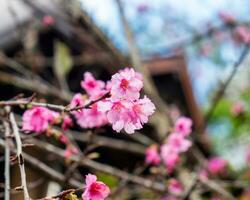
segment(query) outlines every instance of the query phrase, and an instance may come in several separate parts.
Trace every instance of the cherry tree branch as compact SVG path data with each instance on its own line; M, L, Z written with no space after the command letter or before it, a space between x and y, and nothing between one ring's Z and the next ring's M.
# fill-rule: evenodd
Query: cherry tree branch
M0 107L3 106L16 106L27 105L38 106L45 107L51 109L52 109L63 112L70 112L79 110L89 108L94 104L97 102L102 100L108 97L109 96L109 92L108 92L101 97L95 100L91 101L83 106L78 106L71 108L70 108L67 106L53 104L45 103L35 102L28 100L30 99L14 100L4 101L0 101Z
M27 186L26 178L26 174L24 165L24 161L22 153L22 144L18 128L16 121L12 112L10 112L9 115L10 121L12 128L14 136L16 141L17 151L18 162L20 170L21 180L22 187L24 195L24 200L30 200L30 199ZM9 109L11 108L6 108Z
M64 184L65 186L65 179L64 174L61 173L55 170L39 160L30 155L26 153L21 154L23 155L24 160L34 168L36 169L50 179L55 181L63 185ZM66 184L72 187L80 187L84 184L82 184L78 181L72 178L70 178ZM0 145L2 148L6 148L6 143L5 145L4 140L0 139ZM14 153L16 153L16 150L12 149L14 150L10 150Z
M182 196L181 200L188 200L190 196L195 189L198 183L198 176L199 175L195 174L191 182L191 183L186 190L185 192L184 190L183 198Z
M172 44L165 46L165 49L167 49L171 50L183 48L186 46L191 45L196 42L198 42L204 39L207 39L213 36L213 35L222 31L231 31L235 28L239 26L249 26L250 24L249 20L245 22L238 22L234 24L227 24L225 23L221 24L223 25L210 27L204 31L204 30L200 32L197 32L190 37L185 37L176 42L173 42Z
M222 187L221 186L220 184L212 180L206 179L208 180L203 179L199 179L200 182L208 188L220 194L224 197L226 198L224 199L232 200L236 200L236 198L231 195L233 194L231 194Z
M72 95L69 91L64 90L60 90L56 87L45 80L38 75L34 73L18 62L2 53L0 53L0 62L13 69L24 76L25 76L25 80L20 77L12 75L9 74L4 72L0 72L3 75L1 76L5 75L5 77L1 77L0 81L7 82L11 82L11 80L13 85L17 82L13 82L13 79L16 79L21 86L23 86L27 89L32 89L32 88L38 92L40 91L43 93L52 95L57 97L65 101L67 101L71 99ZM28 87L25 86L30 86Z
M10 192L9 194L10 186L10 141L9 143L10 137L10 126L8 122L4 121L3 122L5 129L5 139L6 137L5 144L5 173L4 171L5 179L5 185L4 198L5 200L9 200L10 198Z
M135 183L144 187L152 189L157 191L164 192L166 188L164 184L157 182L131 174L116 168L112 167L111 166L94 161L87 158L81 159L81 157L77 155L74 155L70 157L71 161L78 162L79 162L81 166L85 166L105 173L113 175L130 182ZM35 144L36 146L42 150L46 151L55 155L59 158L64 160L64 151L61 149L49 143L40 141L35 139L31 139L31 142Z
M44 84L36 80L28 79L24 77L19 76L1 71L0 72L0 82L1 82L12 85L18 88L22 88L31 91L36 92L43 95L55 97L67 102L70 101L70 100L72 96L67 95L66 96L64 92L60 91L54 87L51 86L51 87Z
M245 59L248 54L250 48L250 44L246 44L244 48L242 53L241 54L238 59L233 66L233 70L232 71L226 80L221 86L219 89L216 93L212 101L212 104L210 108L205 117L205 125L206 125L208 121L209 121L213 114L222 97L224 96L225 92L229 85L232 80L236 74L238 70L239 67Z

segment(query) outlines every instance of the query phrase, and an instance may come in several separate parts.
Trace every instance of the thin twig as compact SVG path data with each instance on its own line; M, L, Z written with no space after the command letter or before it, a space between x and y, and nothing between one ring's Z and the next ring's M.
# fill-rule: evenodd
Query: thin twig
M42 184L44 184L45 181L44 178L40 178L40 179L30 182L28 182L28 185L27 183L29 190L36 188ZM10 194L16 194L21 192L21 191L13 189L11 189L10 192ZM5 194L3 193L5 192L1 192L0 195L0 199L4 197Z
M19 133L18 127L15 120L14 115L11 111L9 115L11 125L12 127L13 133L16 141L17 151L18 162L20 170L21 178L21 182L24 195L24 200L30 200L30 199L27 186L26 177L25 169L24 165L24 161L22 153L22 144L21 139Z
M25 85L29 84L30 82L33 83L33 87L38 87L43 88L43 91L49 94L54 95L62 99L67 101L71 99L72 95L69 91L64 90L60 90L46 80L42 78L38 75L34 73L18 62L12 58L6 56L5 54L1 53L0 54L0 60L7 66L13 69L21 74L25 76L26 79L22 80L24 81L21 81L22 79L18 77L15 78ZM13 79L16 76L12 76ZM2 80L7 80L3 78ZM39 89L36 91L40 91ZM7 74L6 72L5 75Z
M93 104L106 98L109 96L109 92L101 97L95 100L91 101L83 106L78 106L71 108L70 108L67 106L58 105L46 103L34 102L32 100L32 102L28 99L19 100L1 101L0 102L0 107L3 106L17 106L26 105L39 106L48 108L63 112L70 112L79 110L84 109L90 108Z
M200 182L207 187L223 196L224 197L226 198L224 199L233 200L237 200L231 195L233 194L231 194L222 187L221 186L220 184L212 180L206 179L208 180L204 179L199 179Z
M64 197L67 197L65 196L71 193L75 193L83 190L83 187L80 188L76 189L68 189L63 191L58 194L51 197L46 197L39 199L35 199L38 200L42 200L55 199L59 198L60 199L64 199Z
M10 141L9 143L10 137L9 139L10 133L10 126L8 122L4 121L3 123L5 128L5 139L6 137L5 144L6 144L5 147L5 174L4 172L5 178L5 191L4 198L5 200L9 200L10 198L10 192L9 194L10 186Z
M23 157L26 162L43 174L51 180L53 180L65 186L65 179L64 175L50 167L44 163L39 160L28 154L23 152ZM73 187L80 187L84 184L82 184L78 181L72 178L70 178L67 183L66 185ZM6 144L4 142L4 140L0 139L0 146L4 148L6 147ZM17 152L13 148L12 152L15 153Z
M198 180L198 176L196 173L195 176L194 176L192 181L191 183L187 189L184 193L183 198L182 196L181 200L188 200L190 196L195 189L198 183L199 179Z
M175 49L180 49L193 44L201 41L205 39L208 39L213 36L217 33L219 33L223 31L225 32L227 31L231 31L235 28L242 26L248 26L250 25L249 21L244 21L246 22L238 22L233 24L229 24L223 23L222 25L218 26L214 26L210 27L207 29L200 32L196 32L196 33L191 35L190 37L185 37L184 35L184 38L177 41L171 43L170 45L164 46L164 49L174 52Z
M138 144L134 142L126 141L124 140L111 138L103 136L93 135L92 137L93 143L99 146L103 146L107 147L111 149L124 151L136 154L143 155L144 155L146 149L144 145ZM77 141L86 143L88 141L88 137L87 134L83 134L79 132L70 130L71 131L67 131L70 133L69 136L71 138L77 140Z
M205 120L205 125L206 125L208 121L209 121L213 114L215 110L221 99L225 93L225 92L233 78L237 72L239 67L245 59L249 51L250 47L250 45L248 44L246 44L243 51L238 59L235 63L233 67L233 69L229 76L216 93L214 98L212 102L212 104L209 110L206 115Z
M80 165L88 167L102 172L116 176L120 178L140 185L157 191L164 192L166 188L164 184L158 182L152 181L148 179L131 174L116 168L112 167L111 166L94 161L87 158L83 159L81 159L81 157L77 155L74 155L70 157L71 160L75 162L80 162ZM55 155L64 160L64 151L61 149L49 143L44 142L34 139L30 140L39 148Z
M12 74L1 71L0 72L0 82L1 82L12 85L18 88L23 88L30 91L36 92L43 95L56 97L62 100L67 102L71 100L72 96L73 95L69 95L64 92L61 91L54 87L43 84L39 81L37 80L27 79L27 78Z

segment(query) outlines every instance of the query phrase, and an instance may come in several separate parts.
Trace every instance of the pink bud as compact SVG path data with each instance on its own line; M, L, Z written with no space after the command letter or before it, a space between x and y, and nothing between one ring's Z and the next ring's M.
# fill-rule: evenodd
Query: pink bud
M174 130L176 133L179 133L183 135L184 136L188 136L192 131L192 120L190 118L186 117L181 117L176 121L175 125Z
M179 195L180 194L183 192L183 187L181 183L176 179L172 178L174 179L170 179L168 185L168 189L171 194Z
M246 44L250 43L250 29L248 27L242 26L237 27L234 31L234 37L236 41L240 43L244 43Z
M51 26L54 25L55 21L55 20L52 16L48 15L45 15L42 20L43 24L47 26Z
M234 103L231 109L231 113L235 116L237 116L242 113L244 112L244 107L242 103L241 102L237 102L235 103Z
M160 164L161 159L159 154L158 152L157 145L153 145L149 147L146 150L146 157L145 162L148 164L156 165Z
M208 166L207 164L208 170L209 172L214 175L222 173L224 173L226 169L227 165L227 161L220 157L212 157L214 158L210 158L208 161Z

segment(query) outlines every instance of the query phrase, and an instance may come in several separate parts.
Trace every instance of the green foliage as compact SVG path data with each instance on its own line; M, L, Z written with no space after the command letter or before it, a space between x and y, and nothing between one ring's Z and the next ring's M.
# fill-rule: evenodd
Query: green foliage
M239 101L244 105L244 111L240 114L235 116L232 112L232 108L235 101L231 100L230 98L226 97L222 99L221 100L217 106L210 121L210 125L218 124L222 121L226 121L230 124L229 133L229 137L237 137L250 131L250 125L249 120L250 122L250 111L248 107L248 105L250 101L250 91L249 93L248 91L243 93L240 97Z
M117 186L119 182L118 178L114 176L99 172L97 173L98 179L99 180L103 182L109 186L111 188L113 188Z
M219 103L216 108L211 119L211 123L212 122L219 120L222 117L229 117L231 115L230 112L231 104L232 104L228 99L224 98L223 97Z
M70 49L63 43L59 41L56 41L55 44L55 68L57 72L58 75L62 76L66 76L69 72L71 69L73 65L73 62L70 53Z
M73 62L70 53L70 49L63 43L59 41L55 41L54 45L55 49L54 62L54 72L59 82L61 87L66 89L68 88L65 78L70 71L73 65Z

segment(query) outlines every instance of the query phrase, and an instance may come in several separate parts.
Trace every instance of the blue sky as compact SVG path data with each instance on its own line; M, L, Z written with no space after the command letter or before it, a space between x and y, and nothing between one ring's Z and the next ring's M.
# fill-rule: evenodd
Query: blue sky
M123 0L125 7L127 17L135 32L139 31L143 32L137 38L137 43L144 55L157 54L165 55L168 51L168 47L180 40L184 40L193 34L185 28L188 27L193 30L200 32L207 26L207 21L216 26L222 23L218 19L218 12L222 10L230 13L240 20L250 19L250 0ZM207 59L194 57L196 49L190 48L186 52L189 69L193 84L195 95L199 103L204 107L209 103L210 92L216 87L218 80L223 79L224 71L229 69L221 67ZM117 47L126 53L126 44L116 5L114 0L81 0L84 8L94 20L114 42ZM222 51L218 53L224 61L223 65L230 67L237 57L238 53L230 44L222 45ZM150 15L138 15L137 7L142 4L150 6ZM194 78L194 74L198 71L204 76ZM176 22L166 26L166 21L172 21ZM149 34L143 34L144 29ZM183 27L183 22L187 26Z

